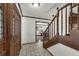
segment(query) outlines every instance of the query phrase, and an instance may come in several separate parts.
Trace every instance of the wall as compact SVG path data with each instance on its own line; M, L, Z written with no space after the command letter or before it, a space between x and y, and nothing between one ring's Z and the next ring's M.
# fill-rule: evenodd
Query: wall
M33 20L29 18L24 18L23 16L22 21L22 43L26 43L35 42L35 21L33 21Z
M28 43L35 42L35 22L38 21L49 22L49 21L37 19L32 18L22 17L22 21L21 19L22 25L21 24L22 30L21 28L22 36L22 43Z

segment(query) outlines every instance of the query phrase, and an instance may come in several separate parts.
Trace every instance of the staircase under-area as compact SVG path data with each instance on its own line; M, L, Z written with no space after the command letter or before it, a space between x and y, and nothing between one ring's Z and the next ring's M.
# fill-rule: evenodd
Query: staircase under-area
M57 8L57 12L55 16L54 15L53 19L43 34L43 47L46 49L52 54L56 56L79 56L79 4L69 3L67 4L59 9L60 8ZM75 12L76 11L78 12Z

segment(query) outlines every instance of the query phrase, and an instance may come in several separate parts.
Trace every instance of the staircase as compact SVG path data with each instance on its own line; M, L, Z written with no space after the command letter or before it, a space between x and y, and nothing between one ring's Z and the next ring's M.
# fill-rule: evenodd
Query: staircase
M72 31L75 24L77 24L78 25L78 29L75 31L79 30L79 20L78 21L79 17L78 19L79 16L79 4L69 3L59 9L57 6L57 12L55 16L53 18L51 22L43 34L43 46L46 50L47 49L57 44L58 43L62 44L69 47L74 49L79 50L79 43L78 45L79 41L79 39L78 41L79 37L78 39L77 40L75 36L72 36L71 31ZM75 13L73 11L75 7L78 7L78 8L75 9L78 11L77 13ZM71 38L75 37L74 38L74 39Z
M55 35L52 39L47 41L47 44L46 42L44 46L43 44L44 48L48 48L52 46L53 45L57 44L58 42L57 38L58 39L57 35L56 37Z

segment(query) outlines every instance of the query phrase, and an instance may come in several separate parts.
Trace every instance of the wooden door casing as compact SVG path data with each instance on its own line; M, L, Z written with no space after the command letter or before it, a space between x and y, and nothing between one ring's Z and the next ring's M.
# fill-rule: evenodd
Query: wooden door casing
M6 55L11 56L19 55L19 52L21 48L21 17L17 8L15 4L16 3L3 3L3 27L4 25L3 30L3 38L1 42L0 40L0 56L3 56L5 55L8 56ZM17 35L16 33L17 31ZM13 22L14 22L14 23L13 24ZM13 26L14 26L14 27L13 28ZM13 30L14 30L14 31L13 32Z

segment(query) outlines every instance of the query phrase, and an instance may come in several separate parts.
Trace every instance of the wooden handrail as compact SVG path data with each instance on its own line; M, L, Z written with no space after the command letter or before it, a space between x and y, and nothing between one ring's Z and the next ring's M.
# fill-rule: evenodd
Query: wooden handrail
M72 7L73 8L79 5L78 4L78 3L75 4L76 3L72 3L74 4Z
M48 26L45 31L46 32L49 27L57 16L56 14L53 19Z
M60 11L70 5L72 5L72 3L69 3L65 5L59 9L57 10ZM56 12L56 14L53 19L48 26L45 31L46 33L46 31L52 23L58 14ZM70 8L73 8L79 5L78 4L77 2L76 4L75 4Z
M59 11L72 4L70 3L69 3L65 5L59 9Z

